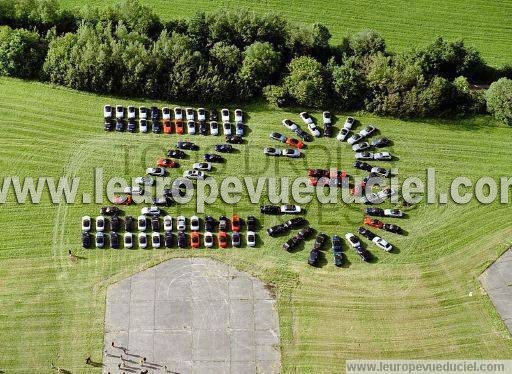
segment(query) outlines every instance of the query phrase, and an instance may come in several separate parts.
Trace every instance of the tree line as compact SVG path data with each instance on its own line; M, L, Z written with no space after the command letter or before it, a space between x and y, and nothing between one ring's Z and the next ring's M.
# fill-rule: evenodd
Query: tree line
M41 80L77 89L101 93L169 100L208 102L246 101L263 96L271 105L323 108L329 107L345 111L362 110L381 115L400 117L416 117L483 113L487 110L505 122L512 123L511 109L510 88L511 66L497 69L486 64L477 50L459 41L447 41L439 37L427 46L396 54L388 51L383 37L377 31L365 30L345 38L338 44L332 43L329 29L321 24L294 24L275 14L260 14L243 10L223 10L210 13L198 12L188 20L175 20L164 23L151 9L132 0L101 8L86 6L72 12L60 9L56 0L0 0L0 75ZM475 89L476 85L494 82L488 90Z

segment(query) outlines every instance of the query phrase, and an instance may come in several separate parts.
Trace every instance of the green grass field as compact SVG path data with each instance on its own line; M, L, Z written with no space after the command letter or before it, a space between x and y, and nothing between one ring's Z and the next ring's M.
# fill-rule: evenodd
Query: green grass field
M339 269L334 266L330 252L326 250L326 264L319 268L308 267L306 261L312 241L296 253L286 253L280 247L285 238L271 239L261 231L262 247L220 250L80 250L80 217L86 214L96 216L99 204L52 205L47 195L39 205L16 205L11 194L1 211L0 282L0 370L9 373L48 373L51 362L74 373L101 371L85 367L84 360L90 354L95 361L101 360L105 293L108 285L128 275L172 257L207 256L234 265L276 285L282 340L282 364L284 373L343 373L345 360L353 358L512 358L510 336L475 278L511 244L510 205L487 204L416 206L408 211L409 217L399 222L410 234L403 237L388 233L382 235L399 248L398 253L387 254L368 246L378 260L372 264L362 263L352 250L346 249L349 266ZM0 169L3 175L81 177L80 193L91 192L93 167L104 167L106 176L136 177L179 139L178 135L104 133L102 126L102 106L106 103L144 103L97 96L41 84L0 78L0 138ZM409 122L371 117L357 116L363 124L373 123L396 143L389 149L401 159L394 163L402 177L414 175L423 176L426 167L436 167L439 190L446 190L449 180L463 173L474 180L485 175L496 177L511 174L510 128L497 125L488 117L456 121ZM241 154L228 156L227 165L213 174L217 177L239 174L293 176L304 175L304 168L337 165L353 173L353 152L344 144L325 138L314 141L304 160L267 160L260 150L271 143L267 138L269 131L278 129L286 133L279 121L286 116L297 118L297 114L267 109L264 105L255 104L242 107L249 115L248 125L251 130ZM328 207L310 204L307 217L312 226L331 235L355 230L362 220L362 207L342 204ZM217 205L206 210L214 215L236 211L244 217L258 210L244 197L237 206ZM174 217L180 212L190 215L194 210L193 203L168 209ZM218 138L195 136L203 150L216 143ZM264 227L281 219L261 217ZM85 259L69 261L68 249ZM126 208L127 214L138 214L140 205Z
M489 1L481 0L461 0L438 2L431 0L408 1L404 0L396 0L383 2L350 0L344 1L307 1L294 0L290 1L268 0L257 2L246 0L237 1L231 0L200 0L192 2L185 0L139 0L152 8L162 19L181 18L188 18L196 11L212 11L221 8L243 7L259 12L273 11L284 16L291 21L308 23L321 22L328 26L333 36L333 43L339 42L343 36L369 28L375 29L384 35L391 50L396 51L408 50L415 46L421 46L431 42L437 36L442 36L448 39L463 39L470 45L476 47L491 65L499 66L512 63L510 52L512 45L512 29L510 18L512 11L512 1L508 0ZM59 0L62 5L69 8L82 6L82 2L75 0ZM106 4L101 0L90 0L87 4L98 5Z

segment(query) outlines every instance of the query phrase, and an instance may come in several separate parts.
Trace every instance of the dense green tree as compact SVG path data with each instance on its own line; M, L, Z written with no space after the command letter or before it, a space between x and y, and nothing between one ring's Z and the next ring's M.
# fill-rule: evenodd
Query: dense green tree
M325 67L319 62L311 57L304 56L293 59L290 63L289 68L290 73L285 79L284 83L286 90L290 96L298 105L314 107L321 107L327 103L327 96L329 89L328 79Z
M358 109L363 105L367 90L368 90L366 79L363 71L356 58L352 57L347 59L342 65L335 65L331 67L332 81L334 92L338 98L336 102L343 110L349 110Z
M0 75L4 75L23 78L33 78L38 76L46 53L46 46L37 33L23 29L16 29L14 30L7 26L0 26Z
M243 61L239 72L239 76L245 90L245 95L249 97L259 93L264 86L275 80L276 75L281 67L281 54L273 48L271 44L267 42L255 42L247 47L243 53Z
M371 55L385 52L386 45L383 37L379 33L374 30L365 30L351 36L348 41L349 46L352 54L358 56Z
M506 78L502 78L497 81L492 83L486 93L485 97L488 111L499 120L509 125L512 125L512 80Z

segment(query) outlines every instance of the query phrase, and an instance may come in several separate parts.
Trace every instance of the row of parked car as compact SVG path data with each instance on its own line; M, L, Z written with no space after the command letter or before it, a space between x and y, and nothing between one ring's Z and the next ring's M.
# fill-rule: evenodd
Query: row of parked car
M123 105L112 106L107 103L104 107L104 119L110 119L114 118L122 120L126 118L129 119L150 120L169 120L173 119L176 121L200 121L219 121L217 109L213 108L207 112L205 108L198 108L197 111L193 108L189 107L184 109L180 107L176 107L171 111L169 107L164 107L160 110L156 105L149 108L142 106L138 108L129 105L126 109ZM222 122L230 122L231 118L231 114L229 109L223 107L220 118ZM243 122L243 113L241 109L234 109L234 122Z

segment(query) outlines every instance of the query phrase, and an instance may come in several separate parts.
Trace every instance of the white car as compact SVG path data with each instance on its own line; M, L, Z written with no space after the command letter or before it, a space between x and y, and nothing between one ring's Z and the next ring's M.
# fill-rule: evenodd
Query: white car
M381 153L376 153L373 155L373 159L376 160L383 161L387 161L392 160L392 155L388 152L379 152Z
M139 128L141 133L146 133L148 132L148 128L147 121L146 119L140 119L139 122Z
M352 117L347 117L344 123L343 129L344 128L348 130L351 130L355 122L354 118Z
M348 129L344 128L342 128L339 132L336 138L340 141L342 142L346 140L350 134L350 131Z
M170 215L166 215L163 219L164 232L165 231L172 231L172 217Z
M246 235L246 237L247 245L250 247L254 247L256 244L256 236L255 232L252 231L248 231Z
M320 137L321 135L321 134L317 126L312 122L307 125L310 132L314 137Z
M323 117L323 121L324 125L327 124L331 124L332 122L332 116L330 112L328 111L324 111L322 117Z
M365 204L370 203L370 204L374 204L381 203L382 201L382 200L377 193L370 193L362 197L361 202Z
M125 232L127 233L124 233L124 247L129 249L133 247L133 234L129 232Z
M153 232L151 236L152 240L152 247L154 248L158 248L161 246L161 242L160 233L158 232Z
M292 131L296 131L298 127L298 125L294 122L289 119L284 119L283 121L282 119L282 124L287 128Z
M393 248L391 244L390 244L385 240L379 237L380 236L375 236L372 240L373 243L379 248L387 252L393 251L392 250Z
M301 112L299 115L302 120L303 120L305 124L310 125L308 124L313 124L313 120L311 116L306 112Z
M188 120L187 123L187 128L188 134L194 135L195 133L196 135L196 126L194 121L192 120Z
M183 112L181 108L179 107L175 107L174 110L174 116L175 120L183 120Z
M91 217L89 216L83 216L81 221L82 231L86 231L87 232L91 230Z
M186 229L186 219L183 215L179 215L181 216L178 216L176 221L177 223L177 230L180 231L185 231Z
M361 243L358 237L351 233L347 233L345 236L346 240L348 241L349 245L355 249L357 249L361 247Z
M297 214L301 212L301 207L297 205L292 205L288 204L290 205L281 205L281 208L280 206L281 213L290 214Z
M147 237L146 233L142 232L138 234L138 237L139 247L143 249L147 248Z
M385 188L377 193L378 197L382 199L385 199L394 195L398 192L396 189L389 188Z
M194 121L195 117L193 108L187 108L185 109L186 119L188 121Z
M265 155L272 156L280 156L282 153L283 152L279 149L278 149L271 147L265 147L263 151Z
M243 113L241 109L235 109L234 113L235 121L236 122L243 122Z
M124 188L123 192L128 195L141 195L145 192L144 191L143 187L139 186L129 187L129 186Z
M112 109L111 105L108 105L108 104L104 106L104 117L105 119L110 118L112 118Z
M139 119L142 119L147 120L148 116L148 109L145 107L139 107Z
M231 124L232 123L227 122L223 122L223 134L227 136L232 135Z
M193 164L193 169L198 170L206 171L210 171L212 167L211 163L207 162L199 162Z
M183 173L183 177L186 178L190 179L203 180L205 177L205 175L203 171L197 170L185 170Z
M105 225L106 225L104 216L99 215L101 216L97 216L96 219L95 224L96 222L96 231L101 232L103 232L105 229Z
M128 119L135 119L136 117L136 110L134 106L128 106L127 111L127 115Z
M139 177L134 180L135 185L136 184L143 185L153 185L155 181L153 178L149 177L145 176L147 177Z
M372 160L373 158L373 153L369 152L360 152L355 154L355 159L360 160Z
M397 209L385 209L384 212L384 216L399 218L403 217L404 215L404 214L401 210Z
M165 120L170 120L171 118L171 113L169 108L167 107L163 107L162 110L162 119Z
M190 221L190 230L193 231L199 231L200 227L200 222L199 217L194 215L195 216L191 216Z
M161 212L159 207L155 206L151 206L149 207L143 207L141 210L141 214L144 215L160 215Z
M364 138L359 134L353 134L347 141L347 143L350 145L352 145L362 140Z
M138 231L140 231L142 232L146 230L147 226L147 220L145 215L142 215L138 217L137 221Z
M213 135L218 135L219 133L219 127L218 122L214 121L211 121L210 124L210 134Z
M367 142L361 142L363 143L359 143L352 146L352 150L356 152L361 152L371 148L370 144Z
M369 125L359 132L359 134L363 137L367 137L373 133L375 132L376 128L373 126Z
M210 232L205 232L204 235L204 244L205 248L209 248L213 247L214 241L213 234Z
M230 114L229 109L224 108L224 109L221 110L221 118L222 122L229 122L230 120Z
M301 152L297 149L283 149L282 151L282 155L288 157L293 158L297 158L301 156Z
M197 115L198 121L206 121L206 110L203 108L198 108L197 111Z
M165 174L165 169L160 167L155 167L157 168L147 168L146 170L146 174L154 176L164 176Z
M379 167L373 167L370 172L378 175L383 177L387 177L390 175L390 171L386 169Z
M121 105L117 105L116 108L116 118L121 119L125 118L124 117L124 107Z

